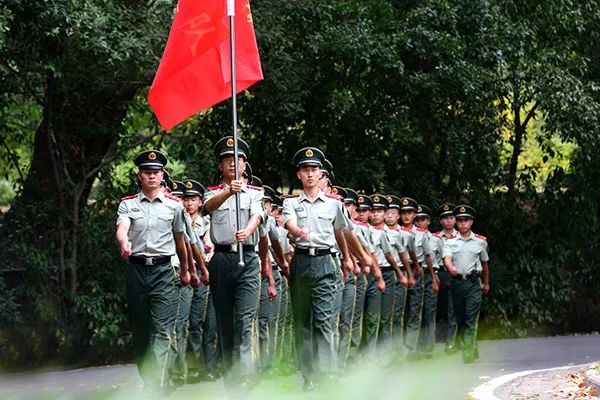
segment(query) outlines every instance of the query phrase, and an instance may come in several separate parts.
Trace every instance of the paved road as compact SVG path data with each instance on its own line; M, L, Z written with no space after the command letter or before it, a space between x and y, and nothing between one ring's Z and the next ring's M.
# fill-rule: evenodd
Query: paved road
M535 338L480 342L480 361L470 365L463 365L459 355L447 357L439 349L433 360L425 360L388 367L380 358L347 372L337 386L319 394L306 394L301 392L301 378L297 376L262 381L246 398L263 400L271 398L312 399L316 398L331 399L378 399L465 399L472 388L491 378L518 371L547 368L572 364L582 364L600 360L600 335ZM98 399L131 400L137 396L140 381L133 365L124 365L71 370L13 374L0 376L0 399ZM171 395L170 399L238 399L240 394L226 393L221 382L187 385Z

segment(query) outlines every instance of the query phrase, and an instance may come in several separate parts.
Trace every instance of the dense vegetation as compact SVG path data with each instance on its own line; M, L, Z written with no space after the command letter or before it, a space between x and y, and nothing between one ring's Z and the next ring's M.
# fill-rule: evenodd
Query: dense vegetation
M239 116L243 137L251 144L253 171L270 185L292 190L297 183L288 160L301 145L320 145L335 166L336 183L356 189L410 195L433 207L445 200L469 202L479 210L475 230L487 236L491 250L492 293L485 300L481 334L487 337L591 331L600 326L599 226L600 222L600 105L600 5L599 1L375 0L288 1L256 0L252 5L265 79L239 98ZM230 111L227 102L194 117L167 134L159 130L144 98L162 53L174 7L173 1L61 0L6 0L0 7L0 203L6 206L0 218L0 290L5 298L0 305L0 344L2 365L16 367L53 361L76 362L110 361L123 357L130 338L124 310L123 267L114 240L114 213L120 197L135 190L132 156L142 148L157 147L169 154L172 175L194 177L209 185L215 177L212 142L230 132Z

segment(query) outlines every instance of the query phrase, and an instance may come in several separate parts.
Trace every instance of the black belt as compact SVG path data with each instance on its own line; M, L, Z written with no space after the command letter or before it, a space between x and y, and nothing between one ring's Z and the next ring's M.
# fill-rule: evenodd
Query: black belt
M479 278L479 272L475 270L467 274L457 274L454 276L452 277L455 279L475 281Z
M217 252L234 253L238 252L238 244L225 245L215 244L214 247L214 251ZM255 252L255 246L253 245L244 245L242 246L243 252Z
M153 257L137 256L130 256L128 261L132 264L151 266L165 264L170 262L172 256L157 256Z
M324 256L332 254L332 253L331 249L308 248L299 247L298 246L295 250L295 254L310 256L316 257L319 256Z
M383 271L392 271L393 269L393 267L389 266L380 266L380 270Z

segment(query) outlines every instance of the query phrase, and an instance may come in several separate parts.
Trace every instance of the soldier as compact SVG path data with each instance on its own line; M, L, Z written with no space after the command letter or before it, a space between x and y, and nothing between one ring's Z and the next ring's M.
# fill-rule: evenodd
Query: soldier
M307 147L298 151L293 158L293 162L297 169L297 176L302 182L303 190L298 197L284 199L284 223L289 232L296 240L296 250L290 268L290 285L296 332L297 349L299 354L300 369L303 375L305 390L314 390L316 386L316 378L334 379L336 372L333 335L333 309L339 278L330 252L337 241L341 252L343 265L348 269L352 268L343 232L345 222L341 202L327 196L318 188L318 182L322 175L321 170L325 157L319 149L312 147Z
M224 368L227 373L226 384L238 384L242 389L251 386L255 371L255 321L260 290L260 272L259 261L255 250L258 243L258 226L265 218L262 206L262 192L251 188L235 176L235 163L238 163L238 171L244 171L249 149L248 145L242 140L238 140L239 156L238 160L234 160L234 138L225 136L215 144L214 151L223 180L221 184L209 188L204 196L204 208L211 218L210 233L215 252L209 264L210 287L214 300L221 352ZM243 265L240 264L239 243L241 243ZM236 195L239 195L239 210L236 210ZM237 227L236 212L240 215L240 225Z
M451 277L443 265L443 257L441 267L438 272L438 276L440 280L440 289L438 295L438 308L445 330L446 335L445 346L445 352L450 355L456 353L456 341L457 325L452 300L450 293ZM444 203L437 208L436 213L442 230L437 233L444 241L450 238L454 238L458 233L455 229L455 218L453 212L455 205L450 203Z
M171 261L172 257L176 252L181 262L179 278L183 287L190 283L190 276L184 238L183 206L179 203L167 198L159 186L163 176L163 169L168 160L160 151L148 150L138 155L134 161L139 170L138 176L141 184L141 191L137 194L123 198L118 208L116 224L116 239L120 247L121 257L129 260L126 282L126 293L129 316L131 321L137 366L146 387L153 391L163 392L171 390L168 381L168 366L169 350L172 338L170 327L172 316L176 278Z
M467 205L459 205L453 209L459 234L455 238L447 239L444 246L444 263L452 278L451 293L458 326L458 331L461 338L463 359L464 363L472 363L478 356L476 339L478 318L483 294L488 294L490 287L489 283L488 250L488 245L485 237L472 232L471 229L475 215L475 210Z
M424 205L419 205L415 219L415 226L420 230L426 232L428 238L431 257L434 274L425 273L423 278L424 282L424 295L422 315L421 334L419 338L419 348L420 356L427 358L432 358L435 344L435 322L437 307L437 294L439 290L439 280L437 275L442 258L443 246L442 240L438 235L430 234L428 228L430 223L431 213L430 208Z

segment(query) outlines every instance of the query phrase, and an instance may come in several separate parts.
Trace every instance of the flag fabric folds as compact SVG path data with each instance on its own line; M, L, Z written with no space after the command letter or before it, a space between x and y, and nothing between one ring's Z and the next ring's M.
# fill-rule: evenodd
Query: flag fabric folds
M178 4L165 50L148 95L148 101L163 129L168 130L192 115L231 97L231 81L229 27L229 18L226 12L225 0L180 0ZM246 89L263 77L252 21L249 0L235 0L236 89L238 93Z

